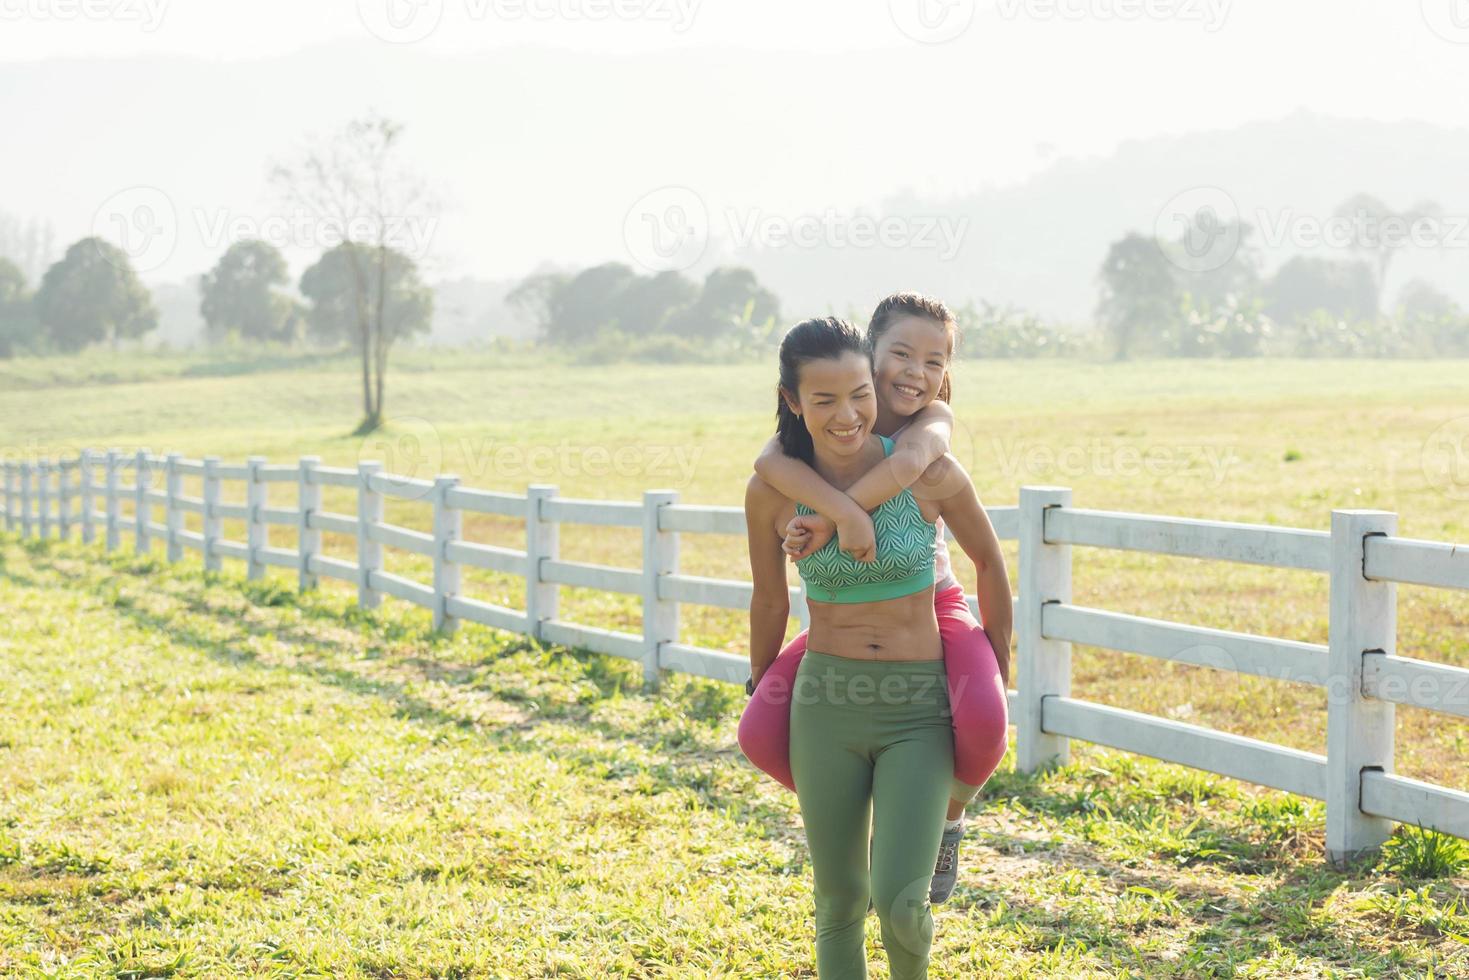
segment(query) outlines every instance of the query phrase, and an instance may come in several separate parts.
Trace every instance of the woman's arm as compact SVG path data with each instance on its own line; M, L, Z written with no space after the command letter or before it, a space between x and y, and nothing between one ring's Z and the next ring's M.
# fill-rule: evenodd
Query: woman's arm
M954 418L951 408L944 402L935 400L914 415L895 441L893 453L871 469L847 490L846 494L865 511L871 511L917 482L933 464L948 452L953 432Z
M778 655L785 635L790 609L784 554L781 548L781 538L775 533L775 520L785 499L757 476L752 476L747 484L744 510L746 519L753 590L750 608L751 674L757 684L765 671Z
M953 457L945 455L924 476L924 483L953 488L953 493L940 499L941 515L965 553L975 564L978 575L976 594L984 629L995 652L1001 676L1008 688L1010 681L1010 644L1013 631L1013 600L1007 571L999 540L968 475Z

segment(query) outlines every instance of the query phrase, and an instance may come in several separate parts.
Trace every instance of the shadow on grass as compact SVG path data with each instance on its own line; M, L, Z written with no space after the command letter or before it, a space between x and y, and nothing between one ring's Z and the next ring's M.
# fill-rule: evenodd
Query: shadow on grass
M693 732L665 730L656 725L623 725L593 717L593 706L610 698L641 695L640 666L591 652L544 646L528 637L482 629L488 656L472 662L449 662L429 656L387 654L384 649L398 644L431 651L449 646L452 640L410 623L385 619L353 606L349 615L313 603L310 597L259 582L236 583L224 576L208 574L199 580L174 579L183 589L167 596L180 606L171 614L152 613L116 591L111 596L112 609L141 626L159 632L227 666L296 674L393 705L399 717L479 733L498 748L565 761L570 770L611 779L646 771L649 781L637 791L648 795L673 790L694 792L711 808L730 811L737 819L778 827L788 823L788 812L742 792L720 790L709 769L741 755ZM253 625L210 603L200 590L211 585L233 584L266 600L257 609L284 607L353 631L363 639L367 655L285 624ZM514 705L532 706L534 715L489 728L467 713L446 709L410 692L411 683L421 680L467 688ZM487 668L501 661L525 655L538 658L542 668L564 664L573 680L591 684L596 697L562 702L509 674L486 674ZM617 765L606 751L570 747L533 736L551 724L573 724L613 741L638 744L659 762ZM413 674L403 681L372 678L326 661L344 654L358 659L388 660ZM269 663L240 648L240 640L267 635L294 647L295 663ZM155 557L124 556L113 564L113 570L145 580L148 574L166 566ZM45 567L78 588L90 584L85 574L49 561ZM191 617L205 617L227 635L211 634L185 622ZM33 552L39 560L51 557L45 548Z
M736 787L722 786L715 770L742 761L740 752L713 741L711 722L722 722L744 698L691 688L688 699L656 705L653 722L637 714L628 725L595 717L593 707L624 696L642 697L639 665L592 653L543 646L530 638L477 627L471 643L435 634L427 627L348 606L343 609L291 589L210 574L201 579L175 578L167 597L177 608L157 614L114 592L116 612L231 667L295 674L393 705L400 717L475 733L502 750L556 759L573 771L612 779L643 774L639 794L685 791L744 822L758 821L764 835L801 839L786 809ZM994 889L960 885L946 911L982 915L1004 903L1004 918L1025 928L1028 944L1040 950L1083 940L1156 975L1229 976L1240 959L1269 955L1277 941L1350 970L1393 975L1403 963L1353 941L1318 912L1340 886L1354 879L1306 856L1305 845L1271 848L1269 840L1244 840L1226 822L1204 812L1178 840L1203 842L1197 854L1160 852L1144 835L1171 800L1165 796L1149 805L1126 799L1126 787L1098 790L1085 786L1085 770L1063 773L1083 788L1058 788L1049 773L1029 776L1002 769L988 783L977 807L1104 821L1130 829L1139 856L1251 879L1258 887L1243 902L1225 886L1120 860L1081 835L1037 841L1018 834L984 832L983 842L1056 869L1091 868L1117 896L1140 896L1184 932L1213 939L1193 951L1187 969L1160 962L1155 948L1132 933L1146 926L1020 904ZM370 658L383 658L411 676L404 680L375 679L326 661L340 655L363 659L356 644L339 643L283 623L253 624L210 602L203 589L233 583L257 610L279 607L353 631ZM530 717L489 728L468 714L432 703L409 690L419 680L485 693L486 699L534 707ZM577 748L534 736L551 724L575 724L612 742L638 745L657 762L618 762L615 750ZM525 657L524 667L548 671L584 688L570 697L540 689L536 678L493 671L496 664ZM267 635L295 646L293 663L270 663L238 648L240 640ZM48 546L27 547L28 554L72 586L94 585L86 571L53 561ZM114 574L131 575L140 583L165 565L153 557L106 557ZM429 655L435 652L485 652L483 657L454 662ZM674 716L698 719L705 730L660 726ZM196 617L211 622L221 637L188 622Z
M5 578L25 588L39 588L40 584L34 579L18 571L9 564L4 547L0 547L0 576ZM45 553L44 547L37 540L21 540L16 543L31 555L40 555Z

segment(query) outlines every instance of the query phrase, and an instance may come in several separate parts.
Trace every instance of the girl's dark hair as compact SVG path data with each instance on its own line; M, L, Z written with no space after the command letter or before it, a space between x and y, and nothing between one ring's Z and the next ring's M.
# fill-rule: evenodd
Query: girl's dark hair
M948 337L948 354L952 360L958 341L958 329L955 317L945 304L936 298L913 292L902 292L888 296L879 302L869 321L866 337L870 349L875 352L880 338L900 316L924 317L932 320L944 329ZM951 396L951 374L946 370L936 397L947 403Z
M791 410L782 392L788 393L793 401L799 400L800 366L811 360L840 357L847 353L856 353L870 360L871 351L862 333L853 325L837 317L817 317L800 322L785 334L779 349L779 380L777 388L777 434L783 453L811 464L814 458L814 448L810 434L799 415Z

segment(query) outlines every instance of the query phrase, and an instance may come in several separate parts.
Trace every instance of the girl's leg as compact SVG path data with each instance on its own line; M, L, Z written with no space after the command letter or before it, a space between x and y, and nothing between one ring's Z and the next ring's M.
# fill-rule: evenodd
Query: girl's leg
M972 800L998 766L1006 751L1008 722L1006 694L993 647L978 621L972 615L962 588L951 588L935 595L935 610L943 644L948 686L955 761L949 818L956 819L964 804Z
M793 684L806 649L807 633L803 629L781 652L763 675L745 708L738 726L738 740L741 750L754 765L794 792L795 788L790 759L790 718Z
M816 654L805 658L790 713L790 760L813 867L817 973L821 980L867 980L864 927L871 892L868 864L869 818L873 767L865 733L865 715L852 709L840 695L831 696L819 681L817 665L836 658Z
M954 769L954 743L948 713L942 661L924 662L915 669L901 668L912 681L905 686L912 697L881 698L871 709L878 714L879 730L889 734L877 745L873 781L873 815L874 829L872 879L874 897L892 980L921 980L926 977L934 929L930 900L930 886ZM898 691L897 676L883 678Z

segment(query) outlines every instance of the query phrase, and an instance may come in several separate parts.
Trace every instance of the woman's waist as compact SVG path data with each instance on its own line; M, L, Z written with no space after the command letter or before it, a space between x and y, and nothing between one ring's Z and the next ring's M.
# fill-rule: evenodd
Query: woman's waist
M853 658L808 648L793 679L793 700L805 704L824 704L830 707L848 707L873 722L880 719L871 712L880 708L880 717L893 722L914 721L945 716L949 707L946 666L942 658L918 660Z
M929 600L908 610L906 616L874 623L870 615L862 621L845 610L841 613L823 616L813 609L808 635L808 649L824 651L829 655L871 662L905 662L942 661L943 650L930 593Z

